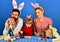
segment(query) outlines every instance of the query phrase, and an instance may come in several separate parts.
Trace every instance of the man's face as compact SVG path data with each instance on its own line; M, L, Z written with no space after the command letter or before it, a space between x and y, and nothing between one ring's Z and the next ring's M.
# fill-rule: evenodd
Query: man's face
M19 13L17 12L12 12L12 15L11 16L15 18L17 20L19 16Z

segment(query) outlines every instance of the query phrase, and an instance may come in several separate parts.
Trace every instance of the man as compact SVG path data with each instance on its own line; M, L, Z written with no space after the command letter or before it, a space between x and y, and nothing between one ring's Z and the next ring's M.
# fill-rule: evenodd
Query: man
M20 13L18 9L14 9L12 12L11 17L14 18L16 23L14 28L13 29L12 26L13 28L13 24L11 27L11 24L13 22L8 22L13 20L10 18L6 20L5 27L3 33L3 35L7 35L10 28L11 28L12 28L12 32L13 32L13 33L15 37L17 33L18 34L21 29L23 25L23 20L19 17Z

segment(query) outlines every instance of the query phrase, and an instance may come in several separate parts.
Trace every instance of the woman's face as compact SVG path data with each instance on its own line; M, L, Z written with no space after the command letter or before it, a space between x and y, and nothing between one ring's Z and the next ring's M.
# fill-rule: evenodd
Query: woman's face
M38 8L35 12L39 19L40 18L43 16L44 16L44 12L39 9Z

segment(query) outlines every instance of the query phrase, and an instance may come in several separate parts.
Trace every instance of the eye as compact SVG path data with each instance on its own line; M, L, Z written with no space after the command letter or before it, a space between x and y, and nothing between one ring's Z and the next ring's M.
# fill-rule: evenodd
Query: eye
M35 14L39 13L41 12L37 12Z
M38 13L40 13L39 11Z
M15 16L18 16L16 13Z
M39 12L38 12L36 13L41 13Z
M11 14L14 15L14 13Z

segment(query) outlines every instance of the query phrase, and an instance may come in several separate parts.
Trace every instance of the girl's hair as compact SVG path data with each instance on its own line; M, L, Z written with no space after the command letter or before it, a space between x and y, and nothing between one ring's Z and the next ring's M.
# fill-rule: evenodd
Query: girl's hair
M26 24L32 24L33 22L32 18L26 18L25 21Z

